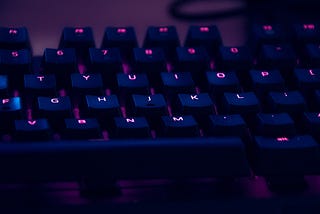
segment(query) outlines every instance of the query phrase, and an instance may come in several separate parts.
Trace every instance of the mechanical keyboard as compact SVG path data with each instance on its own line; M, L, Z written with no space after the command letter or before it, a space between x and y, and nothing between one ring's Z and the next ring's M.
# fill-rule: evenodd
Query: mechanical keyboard
M70 204L87 203L88 198L102 195L119 203L163 198L163 189L155 194L148 193L148 188L172 187L181 198L188 199L177 188L191 197L215 198L214 194L224 192L226 197L241 196L243 204L248 204L247 199L268 198L277 194L289 192L297 196L296 204L303 195L309 210L292 204L280 211L284 213L319 210L320 191L320 24L307 22L286 26L271 23L253 25L247 44L240 46L225 46L218 29L215 25L190 26L183 43L174 26L152 26L147 29L143 44L138 45L134 27L106 27L101 44L96 44L91 27L64 27L57 48L45 48L42 56L33 56L27 28L23 27L0 27L0 162L2 189L7 194L4 201L14 198L20 201L26 200L27 195L10 196L15 190L24 189L40 197L31 187L16 186L17 183L49 182L64 190L74 191L79 186L81 194ZM141 195L133 193L136 187L143 188ZM201 206L211 206L202 201L198 201Z

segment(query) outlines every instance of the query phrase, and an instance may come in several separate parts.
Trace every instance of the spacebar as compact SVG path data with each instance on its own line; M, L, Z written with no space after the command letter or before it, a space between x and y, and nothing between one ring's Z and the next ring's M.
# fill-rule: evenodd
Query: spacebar
M149 140L120 140L98 141L80 141L30 142L20 143L0 144L0 169L1 171L0 180L16 181L17 180L69 180L78 179L82 176L104 176L114 179L133 179L156 178L217 177L236 177L249 175L249 167L246 157L244 144L240 138L234 137L210 138L177 138Z

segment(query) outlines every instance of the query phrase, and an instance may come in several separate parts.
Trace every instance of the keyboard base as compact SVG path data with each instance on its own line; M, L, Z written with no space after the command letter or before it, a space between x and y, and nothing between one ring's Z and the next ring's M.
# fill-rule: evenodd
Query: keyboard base
M264 178L260 177L240 178L232 182L210 178L200 179L195 179L188 181L156 180L134 181L124 180L117 182L120 191L112 196L110 194L100 195L84 195L81 191L81 186L76 182L37 184L0 184L0 211L7 211L3 213L21 213L21 211L34 211L35 209L41 213L103 213L107 212L128 213L197 213L234 213L238 211L249 213L320 213L320 176L310 176L305 178L308 187L302 192L276 193L270 191Z

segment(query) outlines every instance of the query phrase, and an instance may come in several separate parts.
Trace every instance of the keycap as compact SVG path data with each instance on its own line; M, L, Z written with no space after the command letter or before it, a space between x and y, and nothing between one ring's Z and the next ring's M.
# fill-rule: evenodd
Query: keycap
M26 49L30 49L30 44L28 31L26 27L10 28L12 27L0 27L0 49L17 50Z
M49 124L47 120L48 119L40 118L39 119L23 120L15 120L15 139L19 140L20 141L34 141L49 140L50 138L51 132Z
M100 128L98 122L95 118L86 118L76 119L68 118L64 120L65 128L63 132L64 132L64 137L67 139L96 139L101 137L100 130Z
M29 73L31 68L31 54L29 50L28 49L14 50L10 50L0 49L0 69L2 74L6 74L8 77L11 88L20 89L23 84L23 75Z
M177 56L177 62L178 66L177 70L182 71L195 72L199 73L200 72L204 72L209 66L209 57L204 47L178 47L176 48Z
M14 50L10 50L0 49L0 56L1 60L0 63L0 67L3 72L4 73L8 74L12 78L18 75L21 76L26 73L30 72L31 66L31 54L29 50L28 49Z
M296 80L296 83L300 90L301 90L304 92L309 92L312 90L320 89L320 69L307 69L297 68L295 69L294 70L294 76Z
M120 73L122 74L117 74L117 80L119 93L124 96L128 99L130 95L135 94L149 94L149 88L148 90L149 84L149 82L147 78L146 74L142 73L143 74L126 74Z
M27 74L25 75L24 76L24 87L27 93L31 96L52 96L56 94L56 80L55 75L51 74L37 74L39 75L33 74Z
M134 48L133 50L134 54L135 66L135 71L138 73L147 73L148 77L155 86L157 82L159 82L160 75L158 74L161 72L166 71L165 56L164 50L161 48Z
M160 116L169 114L167 112L167 106L166 101L163 95L161 94L145 95L133 94L132 97L132 106L133 104L132 110L132 114L135 115L140 116L144 116L147 120L149 124L151 127L155 127L159 126Z
M175 57L175 56L174 52L176 47L178 47L180 43L176 29L174 26L149 26L147 30L143 45L144 48L148 48L161 47L164 51L166 53L166 57L167 59L171 59Z
M239 138L235 137L213 137L209 138L186 138L182 139L176 138L159 138L154 140L146 139L140 139L134 143L127 140L112 139L107 144L100 141L88 141L78 140L73 142L62 140L58 143L48 142L38 142L36 152L28 143L20 144L1 144L0 157L1 163L11 163L2 166L3 174L2 179L8 179L19 178L23 179L48 178L54 177L62 180L74 178L80 176L88 176L92 175L92 165L102 170L102 172L108 172L112 171L112 177L116 179L125 178L131 179L154 178L160 177L165 178L206 177L226 177L235 176L240 177L249 176L250 172L243 141ZM41 166L38 166L35 161L41 159ZM112 163L116 163L117 168L114 168ZM42 166L57 166L48 168ZM31 173L27 176L24 172ZM16 169L12 172L12 166ZM31 156L32 154L33 158L27 158Z
M283 113L273 114L274 113L268 114L262 113L258 113L257 116L257 133L258 135L262 135L268 137L294 136L296 134L296 130L295 125L293 120L287 113Z
M292 46L288 44L280 44L278 45L262 45L260 54L258 58L258 62L259 66L263 69L284 69L293 68L296 64L296 54Z
M302 112L306 110L306 104L304 99L302 95L299 91L289 91L287 92L270 92L269 95L269 103L270 107L273 112L277 112L279 113L284 112L293 113L291 114Z
M136 35L135 31L133 27L107 27L105 30L101 47L103 48L116 47L120 49L121 53L124 58L128 59L132 58L132 49L138 46Z
M14 119L20 119L22 115L23 106L22 105L21 97L7 97L9 98L4 98L0 99L0 116L1 120L0 121L0 125L2 130L7 131L12 130L12 129L14 125Z
M271 138L259 136L255 137L254 141L256 148L255 154L254 165L255 172L259 175L280 176L299 175L303 175L312 174L320 170L317 166L317 157L319 154L319 146L315 140L311 136L307 135L296 135L298 136L290 137L284 136Z
M309 68L319 68L320 66L319 59L320 61L320 47L319 43L317 44L308 44L304 45L301 58L301 62L304 67Z
M115 127L115 131L114 135L119 138L145 138L150 137L150 131L149 126L147 120L143 117L135 117L127 118L119 117L115 117L114 119Z
M254 93L252 92L232 93L228 92L224 93L224 105L225 109L221 109L223 113L224 112L234 114L240 114L244 115L252 113L256 113L260 111L260 106L259 101Z
M193 116L189 115L185 115L181 116L177 115L173 116L161 116L163 128L163 135L166 137L194 137L199 136L199 128L197 123Z
M210 97L208 93L200 93L198 94L178 94L178 105L176 108L172 107L177 110L175 112L185 115L192 115L199 123L203 122L208 115L213 114L214 110L213 102Z
M77 71L76 62L76 54L75 49L70 48L62 49L52 49L46 48L44 52L43 59L44 72L55 74L57 78L57 83L59 87L63 87L65 85L69 82L70 82L70 74L76 71Z
M267 93L271 91L284 91L285 89L285 81L282 76L279 70L250 70L249 74L252 82L252 88L260 98L265 98Z
M316 112L304 112L303 114L303 118L302 122L305 127L304 126L304 131L309 134L311 135L318 140L319 140L320 134L320 113Z
M317 23L301 23L297 24L294 24L293 26L293 30L294 34L295 42L302 43L316 43L320 42L319 38L320 36L320 31L319 24Z
M163 84L164 89L168 94L187 93L194 93L194 85L195 85L190 72L169 73L163 72L159 75L161 75L161 79Z
M95 95L95 94L98 95L102 94L102 88L103 84L102 82L102 78L100 74L91 74L87 73L85 74L73 73L75 74L71 74L71 86L74 93L82 95L88 94Z
M230 136L245 137L247 134L247 127L246 123L240 114L231 114L229 115L210 115L209 118L209 122L206 134L210 136Z
M218 69L225 70L245 70L250 69L253 65L253 59L249 48L245 46L242 47L220 46L219 51L219 53L217 57L216 65Z
M279 24L270 24L264 23L266 24L254 24L252 28L252 34L250 34L250 37L249 44L250 42L252 47L257 53L263 44L278 44L283 42L286 38L286 36L283 27Z
M210 72L206 72L206 77L208 82L208 86L210 93L216 97L218 97L222 96L224 92L240 92L241 88L240 83L237 77L235 72L229 71L231 72L216 72L208 71Z
M93 117L98 119L99 123L104 127L108 126L108 121L112 119L113 117L120 116L121 114L120 109L120 105L118 99L116 95L102 96L100 96L86 95L86 104L87 105L82 108L86 115L89 116Z
M95 44L93 34L91 27L65 27L63 30L60 40L59 47L59 49L69 48L73 48L75 49L77 54L81 56L82 54L82 56L88 53L88 49L90 48L94 48Z
M122 59L120 54L120 50L117 48L103 48L105 49L90 48L89 51L89 66L90 72L99 73L103 76L103 81L107 86L111 87L115 87L114 83L116 82L116 74L120 72L122 72Z
M188 47L196 47L201 46L206 48L207 52L211 55L212 55L216 54L218 49L221 44L222 46L222 39L220 33L218 29L215 25L203 26L196 26L194 25L189 27L186 38L185 42L185 46Z
M0 96L8 96L8 94L9 84L7 75L0 75Z
M63 129L63 120L66 118L71 117L71 102L69 97L68 96L62 97L44 97L40 96L39 95L37 105L38 109L38 113L40 117L47 118L51 127L57 130L59 130Z

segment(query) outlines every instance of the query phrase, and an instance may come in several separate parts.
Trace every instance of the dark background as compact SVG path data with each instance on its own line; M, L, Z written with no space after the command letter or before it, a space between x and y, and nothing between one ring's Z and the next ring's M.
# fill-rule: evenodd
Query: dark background
M141 44L148 26L153 25L176 25L181 40L183 43L187 29L190 24L215 24L219 27L225 43L231 45L239 44L244 42L245 18L243 15L236 16L220 20L194 21L193 22L174 19L168 12L168 6L173 0L57 0L53 1L37 0L0 0L0 26L9 26L13 27L24 26L28 27L34 54L41 55L44 47L57 48L61 32L64 26L90 26L93 28L96 40L96 45L100 47L104 28L107 26L134 26L136 30L139 42ZM236 8L246 4L241 0L217 0L213 1L203 1L199 3L187 5L184 10L193 12L214 11L221 11L227 9Z
M0 0L0 26L13 27L26 26L29 30L34 54L38 55L42 55L44 47L57 48L59 40L63 27L68 26L80 27L89 26L93 28L97 47L100 47L104 29L107 26L134 26L137 33L139 43L141 46L147 27L151 25L173 25L177 27L181 42L183 44L188 27L192 24L202 25L213 24L217 25L220 30L225 45L237 45L244 44L246 40L246 34L248 27L253 22L259 22L261 17L271 20L275 16L277 21L291 21L295 18L308 22L311 20L320 20L320 8L315 0L195 0L196 3L187 4L183 8L183 12L194 13L202 13L206 12L217 13L239 8L248 8L250 13L241 13L237 15L224 17L219 19L203 20L181 20L173 18L168 12L169 5L175 0L57 0L53 1L37 0ZM182 1L191 1L189 0L179 0Z

